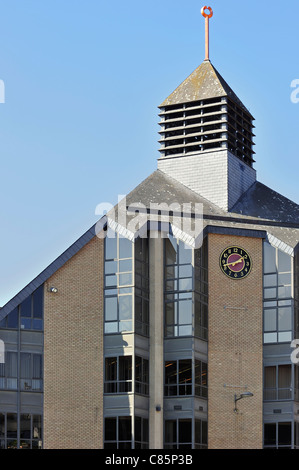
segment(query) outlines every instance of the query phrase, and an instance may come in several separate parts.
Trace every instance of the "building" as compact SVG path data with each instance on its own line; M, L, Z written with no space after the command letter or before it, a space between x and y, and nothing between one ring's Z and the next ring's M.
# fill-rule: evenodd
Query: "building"
M229 449L298 448L298 369L293 355L292 340L298 338L298 278L299 206L258 181L254 165L254 118L211 63L208 52L208 19L213 13L205 7L203 13L207 20L206 59L160 106L160 153L156 170L0 310L0 338L5 348L5 362L0 365L0 448L89 449L141 449Z

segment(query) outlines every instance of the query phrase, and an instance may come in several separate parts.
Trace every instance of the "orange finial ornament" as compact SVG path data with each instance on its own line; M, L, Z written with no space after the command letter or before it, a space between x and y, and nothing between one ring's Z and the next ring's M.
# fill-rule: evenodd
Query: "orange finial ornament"
M211 7L204 6L203 8L202 6L201 13L202 15L205 19L205 60L209 60L209 19L212 18L213 14L213 11Z

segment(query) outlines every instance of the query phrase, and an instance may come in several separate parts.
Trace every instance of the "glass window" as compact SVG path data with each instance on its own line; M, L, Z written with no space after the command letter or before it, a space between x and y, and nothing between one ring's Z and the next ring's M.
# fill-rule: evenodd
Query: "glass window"
M265 367L264 372L264 401L287 400L292 400L292 373L290 364L285 365L269 366Z
M183 449L192 448L192 419L179 419L177 420L165 420L165 449Z
M126 393L132 391L132 356L120 356L118 357L111 357L105 359L105 382L104 389L105 393Z
M135 392L141 394L148 395L149 391L149 360L144 358L137 356L135 358Z
M149 421L148 419L135 416L135 449L143 448L148 448L149 442Z
M291 256L290 256L276 248L274 248L268 243L264 241L264 342L267 343L287 342L291 341L293 333L293 320L292 289L292 275L291 271L292 267Z

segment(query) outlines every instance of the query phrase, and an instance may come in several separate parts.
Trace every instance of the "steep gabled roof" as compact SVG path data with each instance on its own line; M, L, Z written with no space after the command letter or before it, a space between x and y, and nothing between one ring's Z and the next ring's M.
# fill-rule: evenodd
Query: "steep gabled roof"
M163 102L159 107L162 108L171 105L214 98L227 96L252 117L250 113L213 65L209 60L205 60L202 64L193 71Z
M180 204L197 203L202 204L203 212L203 232L235 234L242 236L252 236L267 238L270 243L291 255L298 249L299 239L299 206L262 184L257 182L245 193L230 213L223 210L177 181L159 170L156 170L126 196L125 205L126 209L130 208L127 213L127 221L135 216L134 209L141 205L146 208L150 208L151 204L163 204L170 205L175 202ZM93 226L32 281L6 304L0 311L0 321L46 281L70 259L95 237L99 230L98 223ZM117 217L120 204L117 204L114 209L107 214L109 218ZM103 228L107 220L104 215L103 220Z

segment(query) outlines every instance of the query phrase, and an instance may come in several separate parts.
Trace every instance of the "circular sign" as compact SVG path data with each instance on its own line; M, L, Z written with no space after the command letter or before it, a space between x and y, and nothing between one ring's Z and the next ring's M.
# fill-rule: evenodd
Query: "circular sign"
M246 277L250 273L252 265L251 258L247 251L242 248L236 246L232 246L225 249L222 253L220 257L220 267L223 273L227 276L233 279L242 279Z

